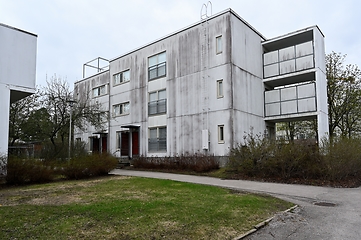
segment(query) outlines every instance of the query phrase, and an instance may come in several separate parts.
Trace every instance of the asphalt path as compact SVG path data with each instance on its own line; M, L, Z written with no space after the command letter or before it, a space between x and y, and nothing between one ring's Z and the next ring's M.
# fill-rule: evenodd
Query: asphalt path
M339 188L323 187L289 184L282 184L240 180L224 180L216 178L199 176L152 172L116 169L109 174L128 176L133 176L151 178L164 179L208 185L223 187L247 192L267 194L295 203L299 206L292 212L277 214L270 223L244 239L311 239L315 240L320 239L333 239L337 240L346 239L361 239L361 188Z

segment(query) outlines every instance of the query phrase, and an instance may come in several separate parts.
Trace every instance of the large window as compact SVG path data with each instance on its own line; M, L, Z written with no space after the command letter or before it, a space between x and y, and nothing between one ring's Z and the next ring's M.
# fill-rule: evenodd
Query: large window
M222 53L223 48L222 45L222 36L218 36L217 38L216 36L216 54L218 54Z
M113 75L113 85L117 85L122 83L130 81L130 70L126 70L126 71L121 72Z
M149 131L148 148L149 152L166 152L167 150L167 132L166 127L157 127L155 128L150 128Z
M123 103L114 105L113 106L113 114L116 116L125 115L130 113L130 103L128 102Z
M166 52L165 52L158 54L148 58L148 67L149 65L148 71L149 81L155 79L166 76Z
M106 93L106 85L103 85L95 88L93 88L92 93L93 93L93 97L97 97L103 95L107 94Z
M161 90L149 93L148 114L151 115L162 114L166 113L166 90L164 89L165 90Z

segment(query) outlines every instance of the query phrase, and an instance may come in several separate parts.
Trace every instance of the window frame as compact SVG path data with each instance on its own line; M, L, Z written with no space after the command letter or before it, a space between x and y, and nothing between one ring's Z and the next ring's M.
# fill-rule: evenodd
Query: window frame
M219 144L223 144L225 143L224 136L224 125L222 124L223 125L218 125L218 142Z
M216 54L221 54L223 51L223 42L222 35L220 35L216 37Z
M107 95L107 87L106 89L107 84L103 84L105 85L101 85L96 87L92 89L92 97L95 98L102 96ZM104 89L104 93L102 93L101 89ZM96 92L94 91L97 91L97 95L93 94Z
M148 152L162 152L166 153L167 151L167 126L159 126L155 127L149 127L148 130ZM151 129L152 130L156 129L156 138L150 138ZM165 129L165 137L163 138L160 137L160 129ZM156 149L152 149L150 148L151 144L155 144L156 145ZM164 146L166 147L164 148L160 148ZM153 142L153 143L150 142L154 141Z
M167 73L167 58L166 51L164 51L157 54L148 57L148 81L150 81L155 80L159 78L166 77ZM163 53L165 56L165 60L161 62L160 62L159 58ZM150 62L150 61L152 58L156 58L156 63L151 65ZM159 68L160 70L163 66L164 68L164 74L159 74ZM155 71L154 70L156 71L156 75L155 77L151 77L151 71Z
M113 86L115 86L120 85L125 83L130 82L130 69L128 69L117 73L113 75ZM128 80L124 80L124 74L126 73L129 72L129 78ZM119 82L116 81L116 76L119 76Z
M148 116L159 115L166 114L167 112L167 93L166 89L161 89L159 90L153 91L148 93ZM153 105L155 104L156 106L156 111L155 113L151 113L150 109L152 104ZM150 101L150 95L156 93L157 97L156 100ZM160 100L159 96L160 92L164 92L163 91L165 92L165 98L161 98ZM164 112L162 109L164 104Z
M223 79L220 79L216 81L217 94L217 98L223 98L224 96L224 88Z
M118 104L114 104L113 107L113 116L117 117L120 116L129 115L130 113L130 102L128 101L126 102L120 103ZM116 112L116 110L119 106L122 110L122 113L120 113L120 110L118 111L119 113ZM125 112L125 105L128 104L128 110L129 111Z

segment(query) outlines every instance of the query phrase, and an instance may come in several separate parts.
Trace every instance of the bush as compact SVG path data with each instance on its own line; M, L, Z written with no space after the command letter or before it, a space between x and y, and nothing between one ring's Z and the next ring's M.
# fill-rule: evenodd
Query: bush
M302 179L324 181L334 183L352 180L357 182L361 181L361 139L350 139L342 138L324 142L323 146L320 150L317 145L308 141L296 141L287 143L278 141L272 141L258 136L248 135L245 139L245 143L231 150L230 153L229 161L226 167L226 171L231 176L275 179L287 182L292 179Z
M37 183L50 182L60 175L65 177L68 179L78 179L103 175L107 175L110 170L115 169L118 163L116 158L109 154L105 153L106 154L95 154L91 155L85 154L81 154L81 156L75 157L70 160L59 160L55 161L34 159L26 159L13 156L9 157L6 166L6 158L0 158L0 166L3 166L7 171L6 180L7 184L18 184Z
M99 154L85 155L70 159L70 161L65 163L62 168L62 174L68 179L78 179L96 176L106 175L108 172L116 167L118 163L117 159L113 156L107 153L102 153L104 154Z
M134 159L133 164L134 168L153 169L169 170L186 171L192 171L200 173L201 172L208 172L212 170L219 169L219 164L214 156L205 155L201 154L195 154L193 155L184 155L172 157L147 157L141 156Z
M326 174L325 178L332 181L342 181L346 179L353 178L361 178L361 139L338 138L340 139L333 139L329 142L325 142L323 151L326 153L324 157L324 161L326 170Z
M15 184L36 183L40 183L52 181L54 177L54 165L50 163L35 159L25 159L11 156L8 158L7 169L6 182L9 184Z

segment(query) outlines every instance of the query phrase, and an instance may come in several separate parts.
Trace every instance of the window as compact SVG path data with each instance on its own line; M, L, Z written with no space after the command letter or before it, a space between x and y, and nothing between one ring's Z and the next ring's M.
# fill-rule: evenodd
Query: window
M164 52L159 54L148 58L148 64L149 66L148 71L149 81L155 79L166 76L166 52Z
M167 134L166 127L158 127L156 128L150 128L149 131L148 148L149 152L166 152L167 150Z
M95 88L94 87L92 91L93 93L93 97L97 97L103 95L107 94L106 93L106 85L103 85Z
M117 149L121 149L121 133L122 132L118 131L116 133L116 147Z
M223 80L218 80L217 83L217 98L223 98L224 94L223 96Z
M218 54L222 53L222 36L218 36L217 38L216 36L216 54Z
M113 76L113 85L116 85L130 81L130 70L126 70L126 71L121 72L114 75Z
M224 125L218 125L218 143L224 143Z
M119 104L113 106L113 114L116 116L125 115L130 113L130 104L131 103L128 102Z
M167 110L166 103L166 90L164 89L165 90L161 90L149 93L148 113L149 115L162 114L166 113L166 108Z

